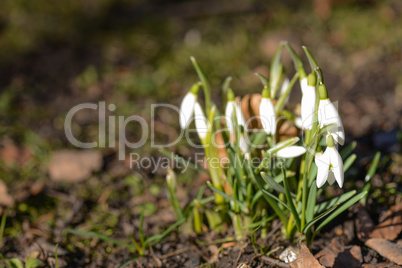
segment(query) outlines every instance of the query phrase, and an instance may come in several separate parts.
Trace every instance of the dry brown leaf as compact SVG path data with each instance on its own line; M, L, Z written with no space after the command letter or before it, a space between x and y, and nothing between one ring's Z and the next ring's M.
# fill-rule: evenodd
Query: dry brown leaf
M315 255L315 256L320 262L322 264L326 267L358 267L362 264L363 260L360 247L358 246L346 247L335 237L325 248Z
M373 238L366 241L365 245L373 249L379 253L379 254L393 262L399 265L402 265L402 247L385 239L377 238Z
M101 168L103 163L102 156L101 152L93 150L78 151L68 150L63 150L54 153L50 162L48 166L48 171L50 176L52 180L57 181L78 182L83 180L90 176L93 171L97 171Z
M359 205L358 209L356 221L356 233L358 238L362 241L366 241L369 237L370 234L374 228L374 224L369 214L365 208Z
M290 263L290 267L295 268L319 268L324 267L314 257L306 246L307 245L302 244L300 249L299 250L298 256L296 260Z
M371 234L370 238L380 238L384 239L391 240L391 241L396 239L402 230L402 203L397 203L396 205L392 206L389 210L385 215L383 220L377 225L375 229Z

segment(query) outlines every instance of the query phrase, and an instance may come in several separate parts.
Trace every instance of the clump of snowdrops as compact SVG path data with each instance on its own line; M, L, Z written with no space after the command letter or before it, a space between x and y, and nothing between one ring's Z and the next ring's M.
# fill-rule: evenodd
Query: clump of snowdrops
M218 233L225 233L231 224L234 229L236 237L239 241L258 228L263 239L270 230L270 221L277 218L282 222L284 235L289 240L304 240L309 246L317 233L328 223L366 195L367 191L356 194L355 190L333 198L317 203L325 188L335 183L342 189L344 182L344 173L351 165L355 159L355 155L345 158L351 150L350 146L345 148L346 152L339 154L338 147L344 145L345 137L343 125L336 106L331 102L330 95L325 85L322 73L315 60L306 47L302 47L310 64L309 74L299 57L287 42L282 42L278 48L271 64L269 79L257 73L262 83L259 94L248 95L240 99L230 85L231 77L225 80L222 87L223 102L220 106L211 101L211 88L205 75L194 58L191 59L200 80L194 84L181 103L180 126L184 131L194 125L205 153L205 160L210 180L206 185L214 192L213 196L205 196L205 187L201 188L196 198L184 209L180 207L176 194L176 175L169 169L167 180L170 200L179 221L186 222L187 227L199 234L208 228ZM294 106L287 103L295 82L299 82L302 94L299 112L289 108ZM290 54L295 68L295 73L289 81L280 58L285 47ZM204 94L204 105L199 102L201 93Z

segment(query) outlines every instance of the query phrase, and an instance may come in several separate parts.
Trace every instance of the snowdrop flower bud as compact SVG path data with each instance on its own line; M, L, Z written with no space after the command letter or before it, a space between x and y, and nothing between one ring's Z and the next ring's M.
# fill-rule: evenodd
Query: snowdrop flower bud
M234 112L235 114L236 112L236 117L238 126L242 126L246 129L246 125L244 116L242 112L239 104L235 102L235 97L232 90L228 88L227 100L228 98L228 100L225 111L226 123L228 128L231 135L235 135Z
M327 180L331 186L336 180L340 188L342 188L344 180L343 162L341 157L334 145L334 140L331 134L327 138L327 147L324 153L316 153L315 158L315 162L318 168L318 171L316 181L318 188L322 187Z
M264 131L268 134L275 135L276 131L276 118L275 111L274 107L270 98L269 91L268 87L265 87L262 93L262 99L260 105L260 117L261 121Z
M305 153L306 151L305 147L299 146L292 146L300 140L298 137L294 137L280 142L275 146L267 151L267 154L271 155L272 154L276 154L277 157L284 158L293 158L301 155Z
M169 167L168 166L167 171L166 180L169 188L173 191L177 190L176 189L176 176L172 169Z
M241 151L245 154L248 153L248 145L245 138L244 132L244 128L242 126L241 128L241 133L239 139L239 147Z
M327 135L332 135L332 136L338 144L343 145L345 140L345 137L343 125L337 109L327 96L327 91L325 85L321 84L319 87L319 92L320 98L318 110L318 120L321 128L330 125L335 124L327 129L328 132Z
M194 108L195 120L194 118L195 122L196 130L198 134L200 139L203 140L206 138L208 131L208 121L204 114L200 105L198 102L195 102Z
M193 116L194 110L194 106L197 100L197 96L199 89L199 83L195 83L190 90L185 96L182 101L180 108L180 116L179 120L181 129L186 129L190 123L191 117Z
M285 93L287 90L289 86L290 82L289 78L287 77L286 76L282 84L280 93L281 95L285 94ZM284 102L285 103L287 103L289 99L290 95L289 93Z
M302 125L304 129L312 129L314 116L313 118L316 98L316 92L315 88L316 80L315 74L314 72L309 75L309 76L304 78L300 80L302 94L301 107L301 113Z
M292 158L297 157L306 153L306 149L304 147L300 146L290 146L279 150L276 155L281 158Z

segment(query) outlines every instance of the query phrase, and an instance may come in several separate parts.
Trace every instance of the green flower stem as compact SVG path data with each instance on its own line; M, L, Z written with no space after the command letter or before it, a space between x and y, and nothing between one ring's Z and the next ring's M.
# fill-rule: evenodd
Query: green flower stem
M205 105L207 116L208 118L211 112L211 99L210 95L211 89L207 79L206 78L206 77L195 58L194 57L190 57L190 58L202 84L204 93L205 101Z

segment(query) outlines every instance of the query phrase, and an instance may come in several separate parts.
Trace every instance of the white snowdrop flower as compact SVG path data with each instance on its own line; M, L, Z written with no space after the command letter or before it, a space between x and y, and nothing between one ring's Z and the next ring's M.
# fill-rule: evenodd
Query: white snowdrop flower
M241 151L245 154L248 153L248 145L245 138L244 134L242 133L240 136L239 143L239 147Z
M205 139L207 135L208 131L208 121L204 114L200 105L198 102L195 102L194 108L194 112L195 118L194 117L195 122L196 130L201 140Z
M276 116L274 107L270 98L269 97L269 91L267 87L265 87L262 93L262 97L259 110L260 114L260 118L264 131L268 134L275 135L276 131Z
M199 84L195 84L185 96L182 101L181 103L180 110L180 115L179 120L181 129L186 129L189 125L191 121L191 119L194 113L194 107L197 100L197 96L199 88Z
M235 102L233 91L229 89L228 92L228 101L226 106L225 113L226 123L228 128L231 135L235 135L235 131L234 114L236 114L237 124L239 126L244 126L242 127L246 129L246 122L244 116L242 112L239 104Z
M305 129L312 129L314 117L314 112L316 97L315 80L315 76L313 72L312 75L311 73L307 79L307 77L303 78L300 82L302 94L301 107L301 111L302 127Z
M279 150L276 154L278 157L283 158L292 158L297 157L306 153L306 149L304 147L300 146L290 146Z
M344 180L343 162L341 157L334 145L334 141L333 140L332 135L329 135L327 139L327 147L324 153L316 153L315 158L315 162L318 168L318 171L316 179L317 187L319 188L323 186L327 180L331 186L336 180L340 188L342 188Z
M337 109L327 96L326 89L324 85L320 85L319 88L320 95L320 99L318 111L318 120L321 128L325 126L333 125L326 129L327 133L327 137L331 134L334 139L338 144L343 145L345 141L345 137L344 128L340 117Z

